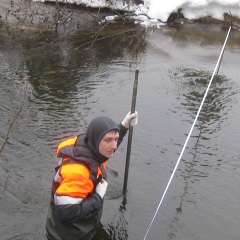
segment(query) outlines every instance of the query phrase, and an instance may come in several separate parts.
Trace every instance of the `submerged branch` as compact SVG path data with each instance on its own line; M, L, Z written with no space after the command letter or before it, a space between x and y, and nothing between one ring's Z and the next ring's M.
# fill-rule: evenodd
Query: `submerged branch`
M23 101L22 99L22 103L18 111L13 120L10 124L5 140L0 150L0 156L4 148L8 141L10 133L12 129L14 124L16 121L22 110L27 97L28 83L29 82L28 79L27 79L25 91Z
M4 187L2 191L0 196L0 200L3 198L5 190L6 190L8 180L9 176L10 175L8 175L5 181Z

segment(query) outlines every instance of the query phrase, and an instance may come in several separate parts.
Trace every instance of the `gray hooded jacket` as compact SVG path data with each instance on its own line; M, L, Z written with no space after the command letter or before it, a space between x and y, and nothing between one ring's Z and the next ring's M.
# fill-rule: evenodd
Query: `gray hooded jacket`
M103 205L103 199L94 191L87 196L80 204L74 204L54 205L54 194L60 183L53 181L53 186L52 190L53 194L51 199L49 211L46 224L46 228L48 236L55 240L78 240L85 239L88 235L92 235L100 221ZM96 187L98 181L97 176L98 166L102 170L104 179L107 179L107 174L102 165L108 159L99 153L99 144L103 136L111 130L117 130L120 134L118 142L118 147L120 144L127 131L121 124L117 125L108 117L101 116L92 120L88 126L86 133L79 135L74 146L68 146L60 150L57 157L65 158L69 158L68 162L64 161L64 164L78 163L87 166L90 171L90 177ZM56 174L62 165L60 164L56 169Z

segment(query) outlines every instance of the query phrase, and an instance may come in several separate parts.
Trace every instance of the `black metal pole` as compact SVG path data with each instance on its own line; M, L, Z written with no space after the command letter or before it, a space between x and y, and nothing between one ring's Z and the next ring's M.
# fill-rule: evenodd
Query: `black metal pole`
M126 195L127 189L128 176L130 160L131 146L132 142L133 128L132 126L129 127L128 140L127 148L126 159L125 170L124 179L123 190L123 194ZM136 70L135 73L135 77L133 89L132 102L131 109L131 113L133 113L135 112L136 100L137 95L138 79L139 70Z

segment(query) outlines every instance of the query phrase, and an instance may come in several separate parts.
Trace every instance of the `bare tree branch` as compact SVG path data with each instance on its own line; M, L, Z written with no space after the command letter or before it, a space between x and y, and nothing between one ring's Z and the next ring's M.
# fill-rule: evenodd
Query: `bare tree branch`
M21 105L18 111L10 125L8 130L7 135L3 144L0 150L0 156L1 154L3 150L3 149L7 143L8 139L9 139L9 135L13 126L16 121L22 110L27 97L28 87L29 80L27 78L26 85L26 86L23 100Z
M114 34L109 35L95 39L94 42L103 40L104 39L111 38L113 37L122 35L128 33L136 31L136 28L132 28L132 29L122 31L122 32ZM76 51L78 49L89 44L93 45L92 44L92 40L89 41L84 43L75 48Z

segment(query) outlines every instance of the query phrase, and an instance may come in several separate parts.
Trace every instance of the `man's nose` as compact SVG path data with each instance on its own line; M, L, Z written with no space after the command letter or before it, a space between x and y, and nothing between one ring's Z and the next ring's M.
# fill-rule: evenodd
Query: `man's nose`
M115 149L117 148L117 141L113 141L112 144L112 148Z

